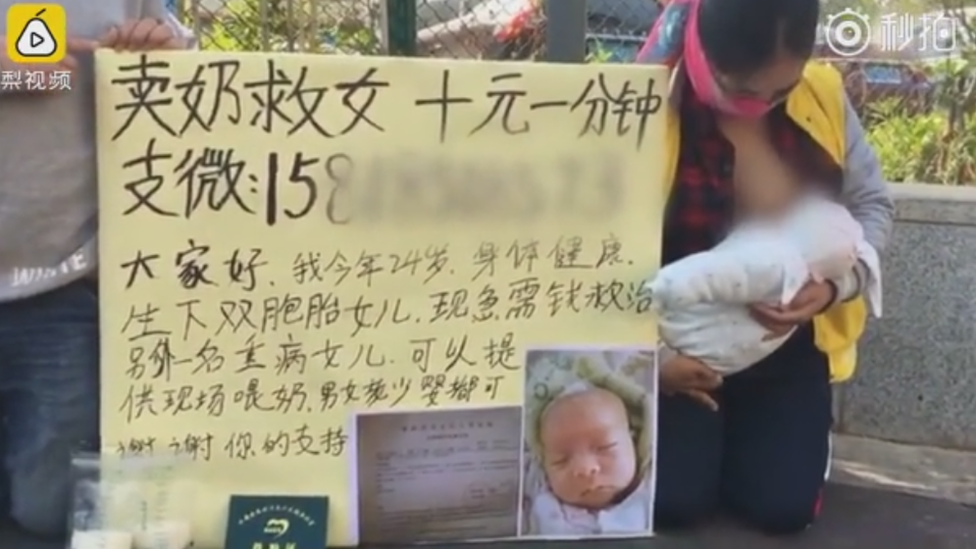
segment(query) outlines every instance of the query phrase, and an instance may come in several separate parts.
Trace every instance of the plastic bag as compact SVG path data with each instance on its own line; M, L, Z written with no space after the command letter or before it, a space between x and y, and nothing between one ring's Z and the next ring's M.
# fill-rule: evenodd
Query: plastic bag
M648 285L657 314L661 338L671 348L687 356L696 358L723 375L735 373L749 367L778 349L792 334L770 339L767 330L751 318L747 306L758 303L784 305L789 304L808 280L836 279L852 271L858 260L866 264L871 277L866 283L868 301L875 315L880 316L880 267L877 253L864 240L862 228L844 207L819 197L812 197L802 201L783 218L748 223L736 228L729 237L711 251L695 254L663 268Z
M72 500L69 518L69 535L68 544L69 549L131 549L133 542L133 534L124 528L110 526L111 521L107 515L107 502L101 475L101 458L96 454L78 454L72 458Z
M69 544L69 549L186 549L192 546L190 507L193 499L193 485L186 477L185 461L171 456L125 458L91 455L79 455L72 460L74 481Z

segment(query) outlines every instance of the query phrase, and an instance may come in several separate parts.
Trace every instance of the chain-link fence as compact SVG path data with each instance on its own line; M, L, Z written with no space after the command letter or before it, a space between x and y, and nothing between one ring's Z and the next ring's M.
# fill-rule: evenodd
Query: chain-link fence
M228 51L285 51L318 53L375 54L384 51L393 36L407 32L415 35L412 54L424 56L487 59L540 59L545 55L546 9L544 0L324 0L171 0L173 10L183 22L201 36L204 49ZM635 52L659 10L656 0L588 0L585 10L587 47L591 55L607 61L622 61Z
M222 51L270 51L328 53L352 53L371 54L380 52L380 15L379 2L372 0L176 0L173 7L177 17L200 37L202 49Z
M628 62L633 59L661 9L658 0L170 0L177 16L201 38L203 49L227 51L278 51L367 55L382 54L478 59L504 59L606 62ZM976 21L960 20L960 28L968 34L961 43L968 46L950 65L891 58L836 58L831 60L844 74L848 93L865 123L890 179L963 183L976 182L976 77ZM818 56L830 56L829 52L819 51Z

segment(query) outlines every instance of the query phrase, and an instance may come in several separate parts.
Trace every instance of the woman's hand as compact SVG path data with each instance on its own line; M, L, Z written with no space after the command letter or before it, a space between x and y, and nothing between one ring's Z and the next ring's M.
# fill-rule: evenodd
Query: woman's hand
M718 411L718 403L708 394L722 385L722 377L698 360L681 355L678 355L660 365L659 381L662 393L667 395L682 394L700 403L714 411Z
M755 320L769 331L768 338L773 339L784 336L799 325L807 322L830 306L837 298L837 287L827 281L809 281L797 294L791 303L785 306L774 306L763 304L757 304L750 307L750 313Z
M100 38L99 42L102 47L113 48L119 51L181 50L187 47L187 39L179 35L164 21L152 18L128 20L121 25L114 26Z

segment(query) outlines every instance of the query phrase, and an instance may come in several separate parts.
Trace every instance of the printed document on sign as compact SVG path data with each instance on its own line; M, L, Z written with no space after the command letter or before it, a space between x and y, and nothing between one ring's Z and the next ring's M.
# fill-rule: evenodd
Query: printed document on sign
M360 497L359 512L361 543L405 542L415 538L430 541L441 539L480 539L507 531L509 536L515 536L517 527L515 520L518 504L519 440L511 435L520 431L520 417L516 407L492 409L365 415L359 417L358 472Z

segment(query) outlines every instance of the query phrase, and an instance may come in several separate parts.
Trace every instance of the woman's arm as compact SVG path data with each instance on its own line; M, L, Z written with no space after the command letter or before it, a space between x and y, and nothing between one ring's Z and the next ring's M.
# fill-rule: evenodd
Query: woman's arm
M872 146L868 143L863 126L849 99L845 95L845 140L847 144L844 171L844 182L841 199L853 216L862 226L867 241L881 256L887 247L892 230L894 214L894 204L888 183L884 180L880 164ZM839 300L846 301L853 299L861 294L871 274L863 263L859 262L853 272L838 280L833 281L837 287Z
M872 146L867 141L865 131L856 112L849 100L845 96L845 133L847 146L844 171L844 182L841 198L853 216L863 227L866 240L879 254L883 254L887 246L892 229L894 214L894 203L887 183L883 177L880 164Z

